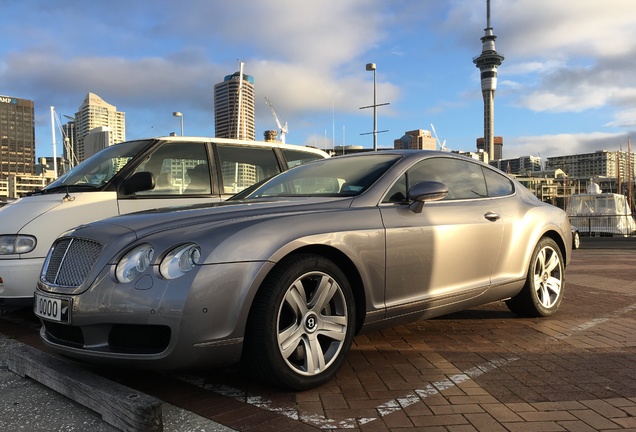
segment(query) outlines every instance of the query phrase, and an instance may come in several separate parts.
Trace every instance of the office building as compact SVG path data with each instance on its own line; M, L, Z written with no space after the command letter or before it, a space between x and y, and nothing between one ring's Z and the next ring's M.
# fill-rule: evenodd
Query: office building
M75 121L73 117L64 116L69 120L66 124L62 125L61 130L63 138L63 157L68 163L71 168L77 165L78 163L77 157L75 153L76 145Z
M88 93L83 103L75 114L74 125L75 135L74 144L74 152L78 162L81 162L87 158L85 143L86 136L93 130L100 127L106 127L109 129L108 142L108 146L125 141L125 113L116 111L116 107L107 103L94 93Z
M595 176L601 177L620 178L622 182L628 181L629 178L636 179L636 154L620 151L615 151L599 150L593 153L589 153L551 157L547 158L545 169L548 170L560 168L571 178L583 178L588 179Z
M240 71L235 73L224 78L223 82L214 85L215 136L221 138L228 138L248 140L256 140L255 116L254 77L242 73L242 66Z
M412 131L407 131L400 139L394 140L394 149L430 150L437 150L437 139L431 136L431 132L427 130L414 130Z
M475 152L458 151L452 150L451 153L457 154L480 161L484 163L488 163L489 162L488 157L488 153L482 150Z
M107 147L111 144L111 131L109 127L105 126L102 126L91 129L89 132L84 138L84 142L83 146L84 150L84 159L87 159L96 153Z
M34 101L10 96L0 96L0 179L7 180L10 176L33 175L35 168L35 139L34 116Z
M502 171L510 174L527 175L532 175L533 172L542 172L542 161L540 157L530 156L525 156L514 159L500 159L488 162L490 165L495 167Z

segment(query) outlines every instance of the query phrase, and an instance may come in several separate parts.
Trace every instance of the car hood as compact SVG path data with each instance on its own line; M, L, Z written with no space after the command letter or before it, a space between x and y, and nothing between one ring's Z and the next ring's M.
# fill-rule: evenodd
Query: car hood
M229 201L214 204L163 208L118 216L80 226L74 230L77 235L83 235L86 230L104 229L106 225L116 226L130 230L136 233L137 238L142 238L156 233L200 224L213 225L220 227L240 221L278 217L283 214L318 212L343 209L351 206L353 198L297 198L281 200Z
M16 200L5 205L0 208L0 222L2 225L3 234L7 233L16 234L34 219L63 204L62 194L54 194L52 195L30 196Z

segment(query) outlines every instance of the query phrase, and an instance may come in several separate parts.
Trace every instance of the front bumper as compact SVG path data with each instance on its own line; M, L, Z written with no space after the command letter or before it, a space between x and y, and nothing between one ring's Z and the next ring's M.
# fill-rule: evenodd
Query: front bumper
M42 319L41 337L48 346L59 353L93 363L112 364L159 369L174 369L201 366L219 366L236 363L241 357L245 324L249 310L251 287L260 285L260 275L271 263L250 262L202 266L178 279L170 281L146 274L147 283L140 284L139 280L130 284L115 283L109 276L113 268L104 269L93 285L80 294L66 295L39 283L37 293L51 298L70 299L72 307L69 324Z
M45 258L31 258L29 259L0 259L0 297L0 301L28 301L32 302L34 293Z

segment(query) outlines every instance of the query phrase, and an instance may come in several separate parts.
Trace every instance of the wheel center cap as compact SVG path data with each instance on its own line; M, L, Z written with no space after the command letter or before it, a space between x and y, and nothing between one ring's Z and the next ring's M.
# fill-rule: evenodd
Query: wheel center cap
M549 278L549 276L547 272L543 274L543 278L542 278L545 283Z
M312 313L307 314L305 317L304 323L305 329L308 333L312 333L316 331L318 327L318 318L316 314L312 312Z

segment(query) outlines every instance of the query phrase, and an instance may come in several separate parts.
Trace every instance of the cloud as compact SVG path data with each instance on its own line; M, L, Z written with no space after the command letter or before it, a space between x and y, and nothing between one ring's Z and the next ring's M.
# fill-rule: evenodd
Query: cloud
M73 8L74 2L61 0L53 7L35 8L33 0L25 0L14 12L17 16L29 14L28 35L6 55L0 68L0 80L13 92L46 104L73 104L77 108L89 90L109 101L117 101L118 109L138 108L149 104L171 106L187 102L194 108L212 110L212 86L237 69L239 60L245 62L245 72L257 78L259 96L268 96L287 111L307 115L333 106L346 112L357 112L360 106L369 104L368 95L372 92L368 73L358 66L363 63L358 57L386 37L383 9L379 0L328 0L310 3L285 0L190 1L187 8L177 2L165 0L132 2L114 1L107 5L98 3ZM398 86L378 78L378 90L393 101L399 98ZM36 25L41 20L59 22L53 27ZM79 44L55 43L56 39L83 42Z
M545 0L492 0L491 5L491 24L495 32L497 50L506 57L498 72L502 89L498 95L508 98L512 106L530 109L535 112L558 113L578 113L589 110L609 107L616 111L616 121L605 124L612 127L624 127L630 124L627 120L631 112L622 115L619 111L636 103L633 90L636 86L636 28L633 21L636 14L636 3L631 0L615 0L607 3L594 0L561 1ZM485 13L484 3L470 0L454 0L451 5L444 28L461 43L474 43L475 31L484 27Z
M633 108L618 112L614 116L614 120L605 124L605 126L610 127L619 127L623 128L634 127L636 126L636 108Z
M613 0L609 2L600 2L596 0L559 1L547 0L521 0L511 1L497 0L492 2L492 24L497 35L501 35L497 42L504 52L512 50L518 55L529 57L551 57L551 52L560 55L566 52L568 57L575 56L613 57L626 54L633 49L633 42L636 38L636 29L633 24L633 18L636 14L636 3L631 0ZM478 6L483 9L483 3Z

